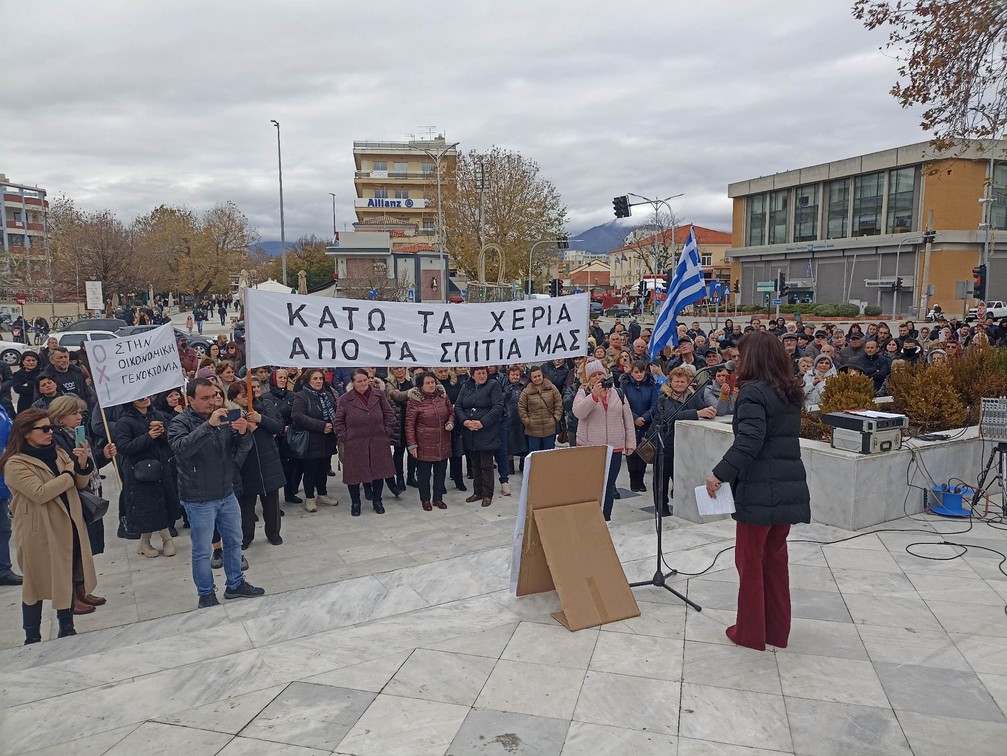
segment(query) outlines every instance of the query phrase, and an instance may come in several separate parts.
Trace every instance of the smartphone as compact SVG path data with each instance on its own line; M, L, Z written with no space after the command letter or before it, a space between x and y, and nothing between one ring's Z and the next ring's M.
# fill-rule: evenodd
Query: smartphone
M75 429L75 447L80 448L86 445L86 437L85 430L84 426L77 426Z
M735 373L729 373L725 382L726 386L728 386L730 391L733 393L737 385L737 377Z
M241 418L241 408L228 409L226 417L227 422L233 422Z

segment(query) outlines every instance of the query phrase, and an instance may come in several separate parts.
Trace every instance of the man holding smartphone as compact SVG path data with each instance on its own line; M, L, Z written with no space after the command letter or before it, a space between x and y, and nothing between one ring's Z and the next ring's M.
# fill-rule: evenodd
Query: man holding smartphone
M246 421L238 409L236 417L220 406L221 401L212 382L199 377L187 385L188 407L169 422L168 437L177 461L179 498L189 518L192 547L192 574L199 598L198 609L218 605L210 562L214 526L219 532L223 542L224 569L226 578L225 599L253 598L264 595L264 589L253 586L245 580L241 567L241 545L242 537L240 507L233 491L233 482L241 463L253 444Z

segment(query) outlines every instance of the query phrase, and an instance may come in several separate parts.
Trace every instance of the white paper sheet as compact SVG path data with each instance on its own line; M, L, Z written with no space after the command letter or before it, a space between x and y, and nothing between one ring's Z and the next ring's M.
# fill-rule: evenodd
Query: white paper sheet
M731 514L735 512L735 508L733 494L729 483L723 482L714 499L707 494L706 485L697 486L695 490L698 512L701 516Z

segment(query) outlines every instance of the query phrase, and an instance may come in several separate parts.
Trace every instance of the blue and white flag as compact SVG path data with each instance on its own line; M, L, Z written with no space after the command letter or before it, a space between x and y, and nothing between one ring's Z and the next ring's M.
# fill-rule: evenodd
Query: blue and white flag
M665 301L655 323L650 344L650 354L652 359L656 359L663 348L670 341L674 346L678 347L677 316L687 306L703 299L706 294L706 284L698 251L694 228L690 228L690 232L666 296Z

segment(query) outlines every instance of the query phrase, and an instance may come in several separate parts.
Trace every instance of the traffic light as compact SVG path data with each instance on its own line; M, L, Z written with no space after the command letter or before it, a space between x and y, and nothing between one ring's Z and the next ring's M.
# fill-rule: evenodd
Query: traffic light
M557 282L556 291L557 291L556 296L564 296L564 284L562 279L557 279L556 284Z
M641 280L638 285L638 292L641 297L646 295L647 290L647 286L645 280Z
M740 280L735 280L733 288L733 290L735 294L740 293Z
M559 279L550 279L550 297L557 297L559 290Z
M903 281L902 277L896 277L895 286L895 290L899 292L903 291Z
M983 264L972 268L972 274L974 279L973 296L976 300L985 301L986 297L986 282L987 266Z
M922 239L923 243L927 244L931 244L935 241L936 232L932 230L928 230L923 233Z
M569 249L569 243L567 235L563 235L558 238L557 243L557 248L561 250Z
M777 286L777 290L780 295L786 293L787 289L786 274L780 271Z
M631 212L629 202L627 196L614 197L612 203L616 219L617 218L631 217Z

